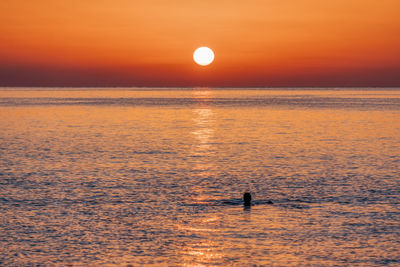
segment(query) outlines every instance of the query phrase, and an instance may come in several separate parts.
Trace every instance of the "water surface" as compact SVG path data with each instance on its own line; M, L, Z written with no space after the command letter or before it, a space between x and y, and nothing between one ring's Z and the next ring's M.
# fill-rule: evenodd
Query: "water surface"
M129 88L125 89L68 89L2 88L0 95L0 265L15 266L40 265L115 265L224 266L228 265L321 266L397 266L400 262L400 177L400 90L354 89L339 90L225 89L198 88L186 89ZM244 191L252 191L255 205L244 209L240 198Z

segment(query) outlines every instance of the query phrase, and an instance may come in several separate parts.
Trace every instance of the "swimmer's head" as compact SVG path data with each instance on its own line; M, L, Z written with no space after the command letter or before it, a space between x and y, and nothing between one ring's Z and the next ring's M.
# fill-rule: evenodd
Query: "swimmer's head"
M251 194L249 192L245 192L243 195L243 199L245 207L246 206L250 206L251 204Z

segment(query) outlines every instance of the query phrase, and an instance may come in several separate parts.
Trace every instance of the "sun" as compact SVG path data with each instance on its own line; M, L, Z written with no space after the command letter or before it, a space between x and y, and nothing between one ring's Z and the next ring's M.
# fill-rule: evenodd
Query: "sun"
M214 54L212 50L210 48L206 47L201 47L196 49L193 55L193 58L196 63L202 66L204 66L208 65L212 63L214 59Z

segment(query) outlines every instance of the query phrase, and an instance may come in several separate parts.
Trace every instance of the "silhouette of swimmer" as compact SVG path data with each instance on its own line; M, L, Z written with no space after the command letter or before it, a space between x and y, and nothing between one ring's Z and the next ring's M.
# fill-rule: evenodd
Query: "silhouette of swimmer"
M244 206L251 206L251 198L252 198L250 193L249 192L245 192L243 195Z

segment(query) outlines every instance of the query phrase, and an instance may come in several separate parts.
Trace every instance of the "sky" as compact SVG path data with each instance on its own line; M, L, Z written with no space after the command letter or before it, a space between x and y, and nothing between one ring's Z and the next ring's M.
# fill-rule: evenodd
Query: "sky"
M62 86L71 87L102 86L149 86L162 87L166 86L271 87L319 86L324 87L350 86L367 87L400 87L400 0L338 0L332 1L310 0L154 0L65 0L0 0L0 86ZM208 46L215 52L215 60L210 66L198 66L193 60L192 55L195 49L201 46Z

